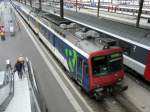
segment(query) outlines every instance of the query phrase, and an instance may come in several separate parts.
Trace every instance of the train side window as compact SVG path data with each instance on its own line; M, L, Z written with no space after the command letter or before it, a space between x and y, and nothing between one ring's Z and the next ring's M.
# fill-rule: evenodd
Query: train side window
M50 43L53 43L53 35L50 31L48 35L48 41L49 39Z
M50 32L45 28L45 36L47 40L49 35L48 33Z
M59 51L62 53L64 53L64 43L60 41L59 46Z
M82 68L82 58L80 57L78 57L78 67L81 68Z

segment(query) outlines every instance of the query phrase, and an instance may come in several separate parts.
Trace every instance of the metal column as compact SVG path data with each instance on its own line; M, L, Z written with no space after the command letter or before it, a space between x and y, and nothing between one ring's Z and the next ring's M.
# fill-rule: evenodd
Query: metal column
M97 11L97 17L99 17L99 12L100 4L100 0L98 0L98 4Z
M63 18L64 16L64 7L63 9L64 1L62 0L60 0L60 17Z
M32 0L30 0L30 5L32 8Z
M140 18L141 18L142 11L144 0L140 0L139 2L139 6L138 17L137 18L136 27L139 27Z
M77 2L79 1L76 0L76 13L77 11L77 7L78 3Z
M39 10L42 10L42 2L43 1L39 0Z

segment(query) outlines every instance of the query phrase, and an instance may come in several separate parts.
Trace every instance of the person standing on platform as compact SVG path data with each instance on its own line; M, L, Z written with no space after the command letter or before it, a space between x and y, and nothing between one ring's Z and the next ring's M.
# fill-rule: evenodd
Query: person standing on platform
M16 72L18 72L18 76L21 80L23 75L22 68L23 70L23 65L17 58L17 61L14 67L14 72L18 71Z
M22 68L25 73L25 60L23 56L21 56L17 59L22 63Z

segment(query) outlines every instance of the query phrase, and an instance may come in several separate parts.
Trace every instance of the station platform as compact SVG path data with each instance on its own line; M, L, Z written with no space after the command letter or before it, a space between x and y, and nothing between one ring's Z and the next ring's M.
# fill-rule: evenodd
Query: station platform
M142 28L142 26L139 28L135 27L134 23L131 25L128 24L124 21L125 22L121 22L117 20L108 19L101 17L98 18L95 16L84 13L77 13L73 11L68 10L65 14L65 18L72 20L78 23L86 26L96 30L115 37L119 38L123 40L127 39L132 41L140 43L145 45L150 46L149 40L150 41L148 37L149 37L150 31L149 29L146 29ZM127 18L123 20L130 21L132 19ZM114 17L116 18L120 20L121 20L121 16L119 17ZM147 22L148 28L150 28L150 26ZM113 18L113 16L110 16L110 18ZM109 15L105 15L106 17ZM45 11L48 10L47 8Z
M107 9L103 10L104 9L100 9L99 18L102 18L118 22L131 25L135 26L137 19L137 14L135 14L133 15L132 13L119 11L115 12L108 12ZM148 22L148 18L150 18L150 15L146 14L148 15L142 14L141 16L140 23L140 27L146 28L150 28L150 24ZM97 16L97 8L93 9L91 8L84 9L86 8L82 8L76 12L83 13L84 13L92 15ZM65 8L66 10L70 10L75 11L75 8ZM144 17L146 18L143 18Z

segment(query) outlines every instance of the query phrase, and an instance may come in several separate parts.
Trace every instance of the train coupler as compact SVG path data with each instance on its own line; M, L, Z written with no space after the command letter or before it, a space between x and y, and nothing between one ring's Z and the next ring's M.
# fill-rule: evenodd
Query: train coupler
M103 92L101 92L105 89L101 88L99 88L95 90L93 94L94 98L98 101L99 101L103 100L104 96Z
M121 91L124 91L128 89L128 86L123 86Z

